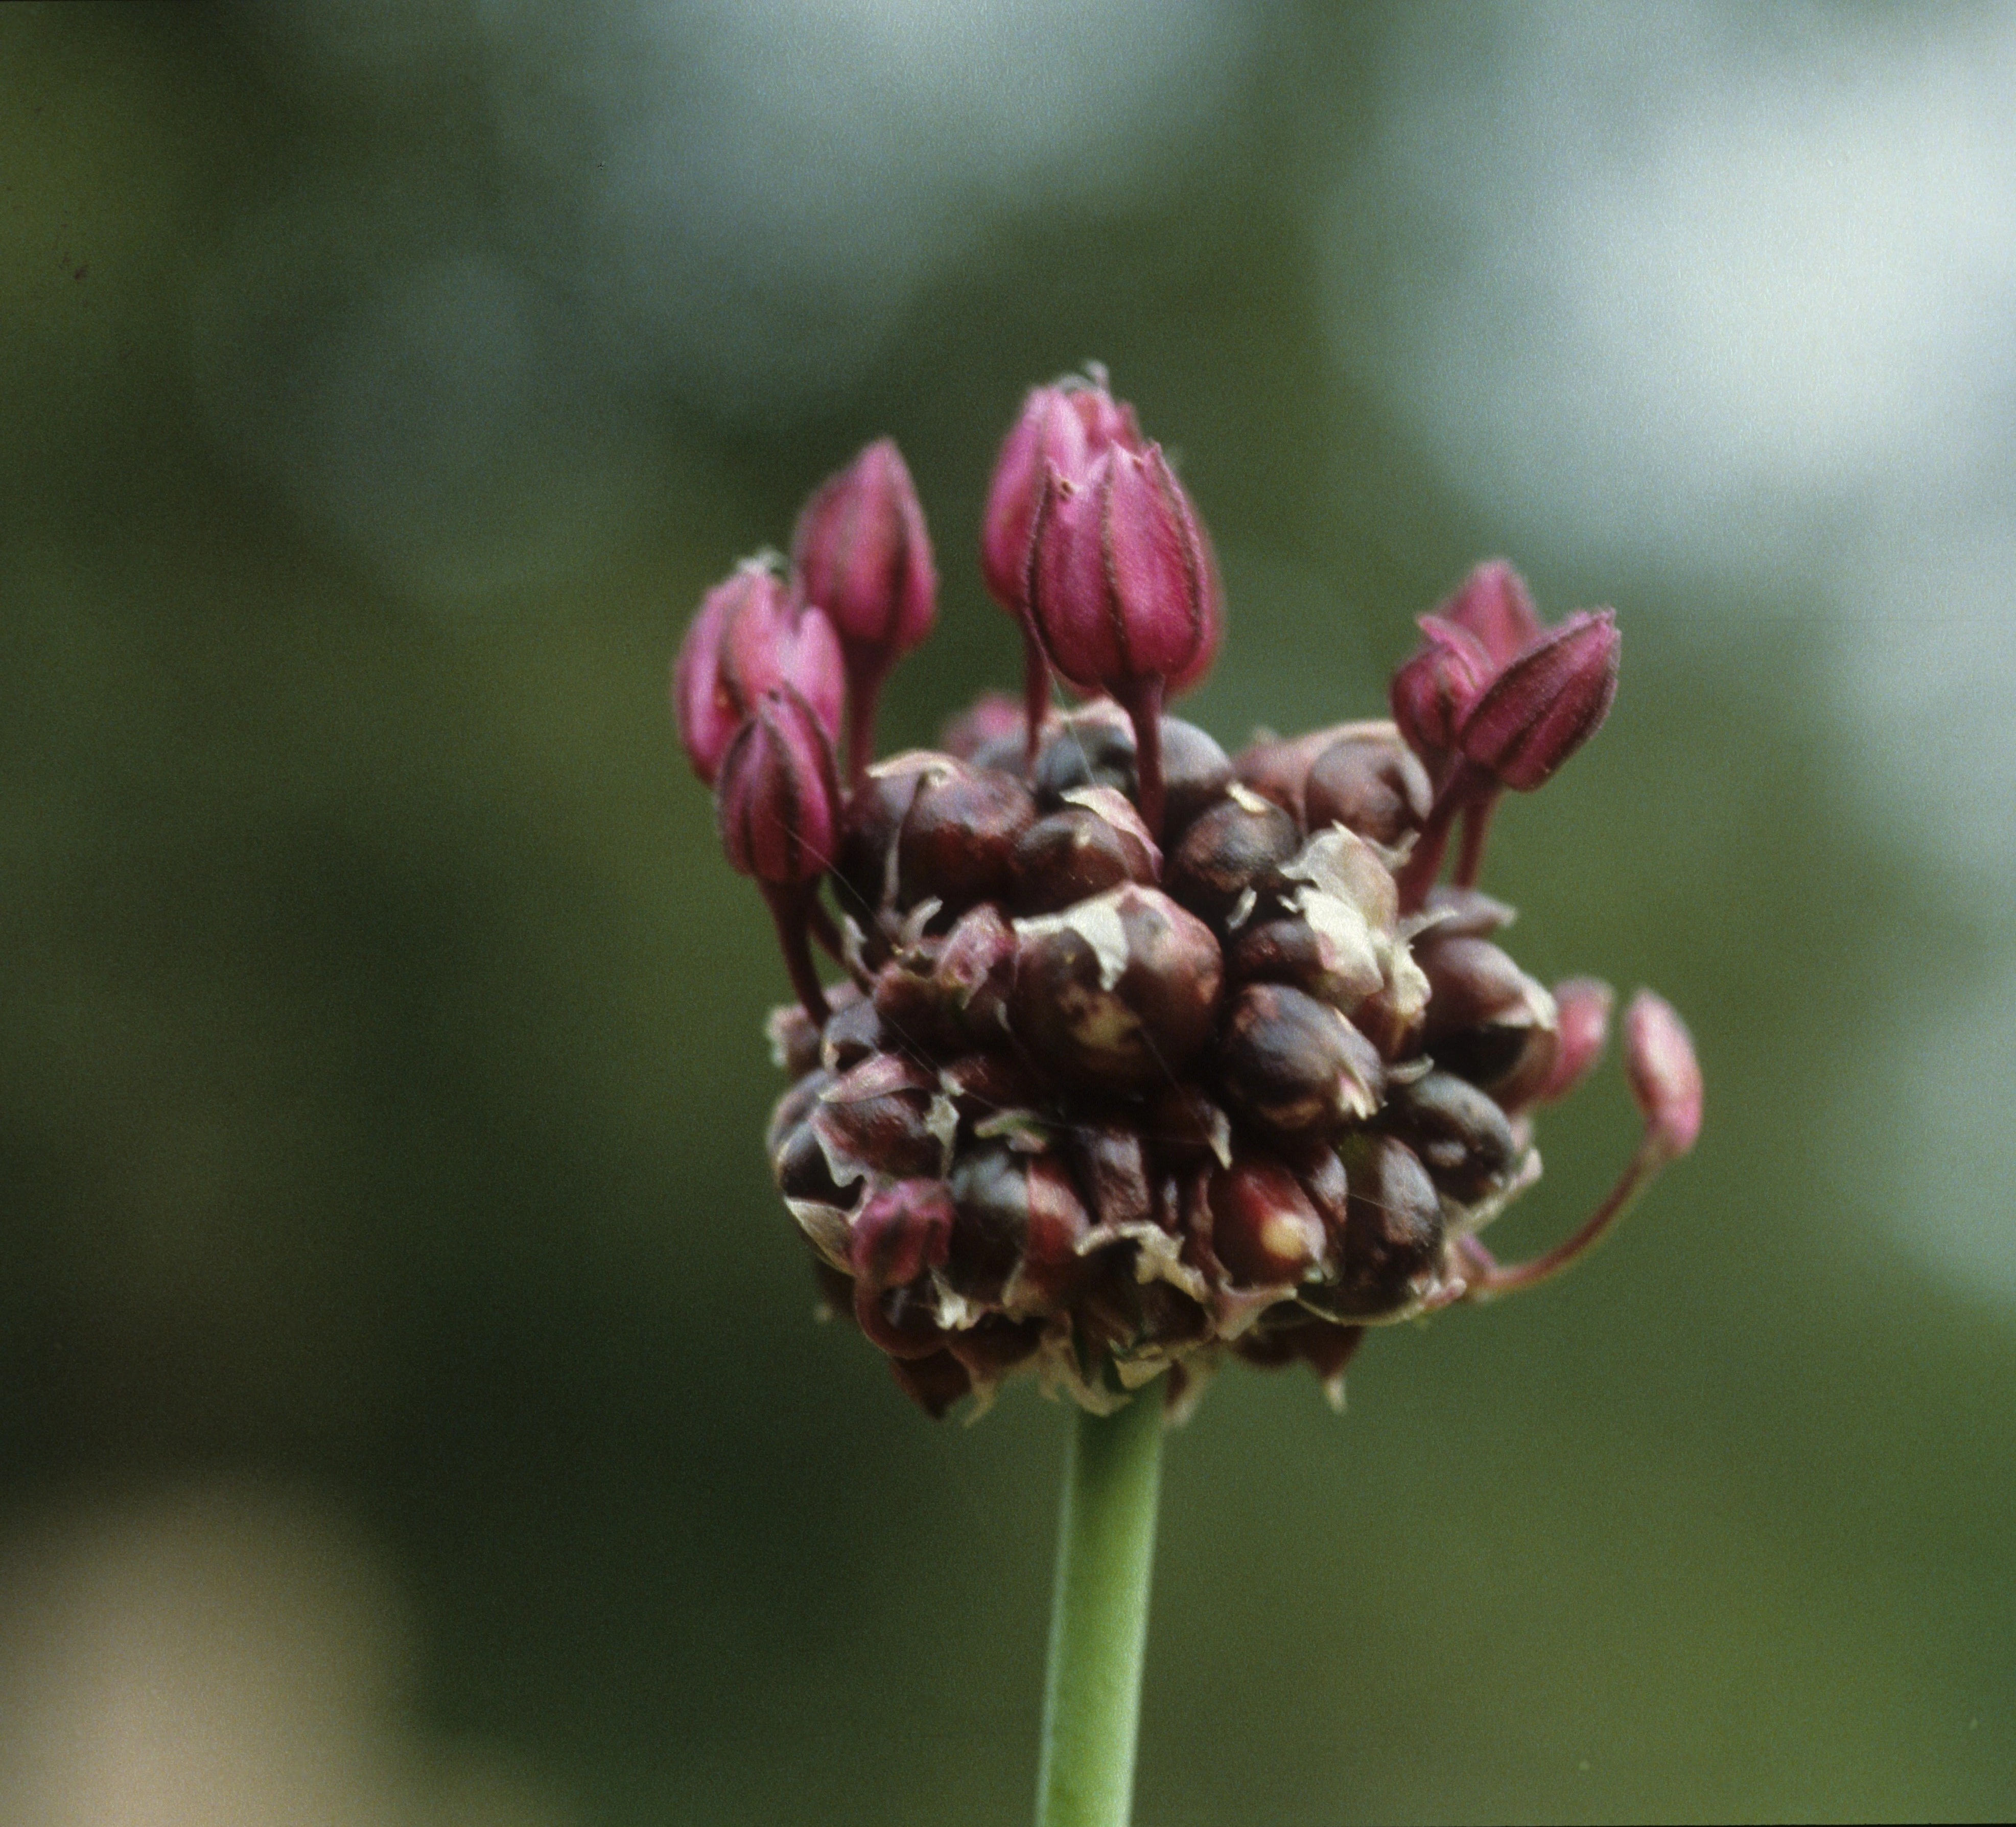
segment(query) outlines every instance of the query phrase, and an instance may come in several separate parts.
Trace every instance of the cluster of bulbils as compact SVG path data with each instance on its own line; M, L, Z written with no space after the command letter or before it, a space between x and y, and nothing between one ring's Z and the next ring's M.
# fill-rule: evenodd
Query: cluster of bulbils
M1597 728L1615 694L1618 639L1608 610L1543 626L1510 566L1485 563L1439 610L1391 682L1391 717L1255 742L1236 757L1162 706L1208 670L1222 624L1218 574L1204 530L1172 467L1096 372L1032 390L999 453L981 534L985 581L1024 632L1028 681L1021 703L991 694L947 727L942 748L873 761L873 707L889 668L931 628L937 582L922 511L894 443L873 444L807 504L789 561L752 559L706 595L675 663L674 702L684 747L715 800L727 857L767 897L799 1002L771 1017L775 1055L791 1079L767 1135L776 1181L812 1250L824 1300L887 1354L901 1384L934 1415L1025 1368L1101 1412L1157 1378L1179 1410L1228 1350L1262 1366L1306 1361L1335 1399L1364 1329L1531 1285L1587 1250L1653 1173L1693 1145L1701 1083L1684 1027L1665 1002L1642 991L1625 1015L1627 1070L1646 1127L1622 1178L1578 1232L1532 1262L1500 1264L1477 1234L1540 1173L1531 1113L1579 1082L1603 1049L1611 992L1590 979L1543 987L1497 943L1513 912L1474 886L1498 794L1537 787ZM1053 674L1090 700L1067 714L1053 706ZM813 966L816 943L844 973L828 989Z

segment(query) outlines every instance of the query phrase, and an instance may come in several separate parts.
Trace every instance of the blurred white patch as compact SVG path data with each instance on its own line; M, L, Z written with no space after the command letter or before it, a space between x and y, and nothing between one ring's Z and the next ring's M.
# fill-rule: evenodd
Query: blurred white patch
M1471 55L1432 56L1415 43L1389 72L1388 130L1339 189L1329 235L1341 256L1336 322L1341 358L1408 418L1459 480L1501 510L1600 548L1728 566L1810 560L1815 540L1873 503L1880 512L1906 501L1946 519L1945 491L1987 466L2003 475L2016 383L2016 16L2003 9L1880 14L1679 5L1647 11L1578 4L1493 13L1494 38L1469 13Z
M44 1827L545 1827L556 1818L509 1766L487 1755L430 1756L412 1738L398 1710L405 1642L398 1607L365 1545L320 1510L250 1486L221 1484L85 1506L0 1540L0 1821Z

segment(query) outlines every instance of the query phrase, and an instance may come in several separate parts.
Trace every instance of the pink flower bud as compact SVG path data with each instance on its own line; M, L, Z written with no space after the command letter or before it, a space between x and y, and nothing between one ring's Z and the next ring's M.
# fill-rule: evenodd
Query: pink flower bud
M1558 1041L1555 1059L1547 1078L1532 1098L1536 1105L1558 1101L1576 1087L1599 1061L1606 1044L1614 993L1608 984L1592 978L1575 978L1557 984L1553 991L1557 1012Z
M1021 702L1001 692L989 691L982 692L969 707L949 719L941 728L938 747L959 760L1013 768L1021 761L1026 733Z
M1478 642L1493 672L1505 664L1542 631L1531 595L1522 578L1507 559L1496 559L1478 564L1460 588L1439 608L1438 619L1462 629Z
M1465 758L1488 771L1501 786L1525 792L1540 786L1600 725L1615 695L1620 644L1612 610L1579 611L1536 638L1507 664L1478 700L1463 724L1458 744Z
M1097 458L1114 445L1139 452L1144 445L1132 405L1114 401L1107 390L1103 371L1088 380L1075 377L1031 390L997 457L985 511L981 540L981 565L989 590L1006 608L1018 612L1022 606L1031 529L1050 468L1074 480L1082 479Z
M1697 1140L1702 1118L1703 1082L1690 1035L1683 1021L1669 1004L1649 990L1640 990L1627 1008L1624 1020L1626 1074L1634 1099L1647 1123L1647 1141L1665 1160L1674 1160L1690 1151Z
M1424 638L1421 647L1395 673L1388 693L1396 726L1410 748L1435 761L1454 747L1462 725L1496 670L1481 642L1467 629L1432 614L1418 618Z
M1085 692L1108 691L1124 705L1141 682L1153 678L1165 682L1196 676L1216 636L1215 586L1194 510L1157 445L1143 452L1111 450L1078 481L1053 468L1037 515L1029 555L1029 607L1053 663L1067 681Z
M840 796L829 732L804 697L787 684L765 692L722 756L716 787L717 818L722 844L733 868L768 885L792 887L815 882L831 862L838 836Z
M816 609L793 613L786 587L766 563L750 559L705 595L679 651L672 678L672 703L681 740L694 771L704 784L713 785L728 745L764 693L779 685L790 685L810 707L830 738L838 735L844 682L841 650L830 623Z
M936 577L923 512L906 466L893 439L884 438L866 447L847 469L826 479L801 511L794 539L793 559L803 597L826 614L851 660L862 650L880 658L883 669L925 638L934 620Z
M806 503L794 537L793 557L799 588L805 601L824 612L837 635L844 658L850 695L850 779L858 779L871 756L873 709L881 683L899 656L923 641L934 620L936 577L923 512L906 467L893 439L884 438L867 446L847 469L828 478Z

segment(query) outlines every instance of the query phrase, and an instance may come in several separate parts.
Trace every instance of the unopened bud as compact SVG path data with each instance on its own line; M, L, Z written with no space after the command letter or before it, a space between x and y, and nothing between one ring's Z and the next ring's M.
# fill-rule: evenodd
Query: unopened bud
M1326 1133L1373 1116L1378 1110L1384 1079L1382 1063L1373 1045L1333 1007L1290 987L1251 983L1238 991L1228 1009L1216 1057L1221 1081L1232 1105L1254 1120L1283 1134Z
M1049 473L1031 535L1027 605L1051 660L1062 676L1082 690L1108 692L1131 710L1145 682L1172 689L1199 679L1210 663L1220 628L1217 583L1193 508L1157 444L1141 453L1112 448L1077 480L1053 469Z
M1213 1251L1237 1282L1252 1287L1297 1284L1322 1271L1329 1246L1323 1220L1294 1174L1281 1161L1262 1156L1243 1156L1212 1175L1208 1195Z
M1612 610L1577 612L1535 638L1509 662L1473 706L1460 732L1458 746L1466 759L1514 790L1531 791L1543 783L1601 725L1615 694L1620 643Z
M907 469L893 440L884 438L867 446L848 468L827 479L805 505L794 536L793 556L800 589L831 620L844 658L850 701L850 779L859 779L871 756L874 707L882 682L899 657L926 638L934 619L936 577L923 512Z
M1684 1023L1669 1004L1649 990L1640 990L1627 1008L1623 1022L1627 1075L1634 1099L1647 1124L1647 1138L1668 1161L1690 1152L1698 1135L1702 1117L1703 1081L1691 1040Z
M1541 625L1527 586L1517 570L1504 559L1493 559L1478 564L1456 592L1438 608L1438 617L1473 636L1481 646L1494 672L1541 633Z
M927 637L934 618L936 577L923 514L911 478L894 440L884 437L866 447L848 468L828 478L805 505L794 535L791 556L805 599L825 612L851 665L869 664L881 671Z
M672 678L673 707L682 746L697 776L712 786L729 743L767 692L779 685L792 686L813 710L830 739L838 735L844 676L840 646L830 624L816 610L794 613L785 584L765 563L750 560L705 595L679 650Z
M1568 1095L1588 1074L1600 1059L1606 1043L1614 994L1609 985L1593 978L1570 979L1554 986L1553 994L1557 1009L1558 1044L1553 1065L1544 1082L1529 1100L1535 1104L1550 1104Z
M1075 376L1030 391L997 456L984 512L981 563L988 587L999 602L1013 611L1022 609L1031 526L1051 468L1073 480L1084 476L1097 458L1114 445L1139 451L1143 444L1132 406L1114 400L1107 390L1103 373L1086 379Z
M1431 615L1418 618L1424 640L1415 653L1396 671L1389 687L1389 700L1396 725L1409 747L1431 761L1438 761L1455 747L1463 723L1496 670L1481 642L1466 630Z
M722 841L732 867L769 885L796 886L816 881L830 864L837 846L840 817L840 794L829 734L804 697L788 685L767 691L722 756L716 788L717 819Z
M1402 744L1355 737L1340 739L1324 751L1312 766L1305 786L1306 822L1311 831L1336 823L1374 843L1392 849L1420 828L1429 814L1433 793L1426 772L1417 757Z
M1128 886L1053 915L1016 923L1021 944L1010 1017L1013 1035L1041 1064L1071 1082L1111 1089L1144 1088L1183 1069L1208 1039L1222 980L1222 957L1209 930L1166 896L1152 889Z

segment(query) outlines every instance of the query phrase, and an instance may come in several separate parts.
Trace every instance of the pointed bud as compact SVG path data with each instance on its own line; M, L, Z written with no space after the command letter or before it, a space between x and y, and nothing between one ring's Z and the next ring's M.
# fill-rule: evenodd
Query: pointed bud
M1533 1094L1532 1103L1550 1104L1567 1095L1587 1076L1600 1059L1606 1044L1614 994L1609 985L1595 979L1579 978L1564 980L1552 991L1557 1010L1558 1045L1554 1063L1544 1084Z
M1438 608L1438 617L1473 636L1487 657L1489 671L1495 672L1540 634L1541 625L1525 581L1508 561L1497 558L1477 565L1460 588Z
M1141 453L1117 448L1101 456L1081 479L1051 468L1031 533L1028 574L1028 606L1050 658L1063 677L1083 691L1107 691L1126 707L1149 680L1172 687L1200 678L1213 655L1218 634L1217 584L1194 510L1157 444Z
M805 505L794 536L793 559L804 599L823 610L833 627L844 653L850 696L850 779L858 779L871 756L874 705L882 682L900 656L920 643L929 632L935 615L936 575L923 512L906 467L894 441L885 438L866 447L848 468L827 479Z
M812 710L830 738L837 737L844 686L842 657L837 638L825 617L814 610L794 614L785 585L766 563L751 559L705 595L681 646L672 676L672 700L680 738L694 771L704 784L713 785L728 745L765 692L782 684L794 687Z
M1697 1138L1702 1118L1703 1082L1690 1038L1683 1021L1671 1005L1649 990L1640 990L1627 1008L1624 1019L1626 1073L1634 1099L1647 1122L1647 1140L1666 1161L1690 1152Z
M1101 372L1088 380L1075 377L1031 390L997 457L983 516L981 564L988 589L1005 607L1018 612L1023 606L1030 533L1049 468L1073 480L1083 477L1096 459L1114 445L1138 451L1143 444L1132 406L1111 398Z
M766 692L723 753L716 786L717 823L729 861L737 871L774 887L797 886L817 881L833 858L840 826L840 796L829 733L805 698L787 685Z
M1389 689L1389 700L1396 725L1409 747L1432 762L1438 761L1455 746L1463 723L1496 669L1480 642L1466 629L1432 615L1418 618L1424 639L1421 646L1395 674Z
M1620 642L1611 610L1575 613L1532 642L1505 667L1467 714L1457 744L1466 759L1489 771L1502 786L1521 791L1533 790L1544 782L1600 725L1615 695Z
M853 664L859 655L875 660L880 672L927 637L935 618L936 574L923 512L906 466L894 440L885 437L866 447L848 468L828 478L805 503L794 534L791 556L805 600L823 610Z

